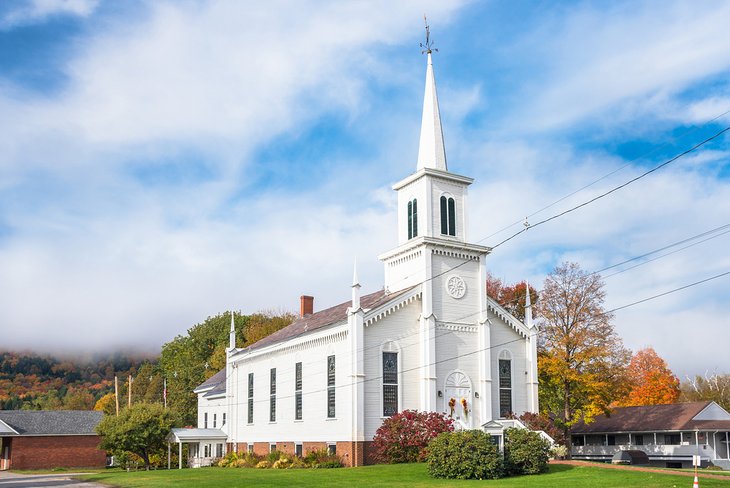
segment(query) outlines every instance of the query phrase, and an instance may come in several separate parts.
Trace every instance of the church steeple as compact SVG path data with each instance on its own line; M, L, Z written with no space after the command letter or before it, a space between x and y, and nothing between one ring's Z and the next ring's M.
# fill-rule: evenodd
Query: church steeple
M443 136L432 61L432 52L438 50L432 49L433 44L430 38L430 32L428 24L426 24L426 43L421 45L427 55L427 66L423 109L418 158L417 169L430 168L448 171Z

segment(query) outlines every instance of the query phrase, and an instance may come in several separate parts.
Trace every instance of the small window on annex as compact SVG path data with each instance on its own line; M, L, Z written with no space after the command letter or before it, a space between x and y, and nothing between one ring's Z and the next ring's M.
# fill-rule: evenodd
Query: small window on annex
M440 212L441 234L445 235L456 236L455 207L455 201L453 197L441 196L440 201Z
M208 412L204 413L204 417L203 428L207 429L208 427Z
M303 444L299 443L298 443L296 444L295 445L295 455L299 457L303 457Z
M409 201L407 205L408 219L408 240L418 236L418 229L417 206L417 200L414 198L413 200Z

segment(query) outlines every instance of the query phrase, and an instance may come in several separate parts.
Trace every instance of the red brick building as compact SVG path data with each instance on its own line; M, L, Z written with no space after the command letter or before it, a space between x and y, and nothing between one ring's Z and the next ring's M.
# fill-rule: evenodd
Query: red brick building
M0 470L9 469L49 469L57 467L103 467L106 463L106 453L98 448L101 439L96 435L95 429L101 420L104 413L95 411L0 411Z

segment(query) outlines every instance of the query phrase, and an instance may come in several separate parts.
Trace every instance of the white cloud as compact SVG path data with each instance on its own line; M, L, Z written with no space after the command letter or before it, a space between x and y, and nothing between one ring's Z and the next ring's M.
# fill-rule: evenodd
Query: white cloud
M6 29L15 27L21 25L35 23L44 21L50 17L60 15L69 15L81 17L87 17L92 14L97 7L99 2L98 0L27 0L19 7L9 10L0 20L0 29Z
M711 7L700 9L690 2L672 2L657 9L654 3L625 2L599 8L590 4L558 10L535 31L507 50L507 56L517 56L544 69L541 75L525 81L524 107L512 114L508 128L518 127L537 131L566 127L583 121L586 117L600 115L615 119L618 114L622 115L621 122L631 121L636 110L644 110L661 99L657 94L676 94L692 83L725 72L730 66L730 38L725 34L730 18L730 6L725 2L711 2ZM633 108L631 112L623 111L623 103Z

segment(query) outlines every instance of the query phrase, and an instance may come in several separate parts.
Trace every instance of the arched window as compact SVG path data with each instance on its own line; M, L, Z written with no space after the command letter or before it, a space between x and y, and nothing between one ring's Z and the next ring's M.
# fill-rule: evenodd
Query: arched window
M417 201L414 197L414 199L408 202L407 211L408 209L408 239L412 239L418 235L417 205Z
M512 403L512 379L511 356L509 352L505 350L500 353L498 362L499 384L499 396L500 418L506 418L513 412Z
M455 202L453 198L443 195L440 199L440 210L441 230L441 234L454 236L456 235L455 220Z

